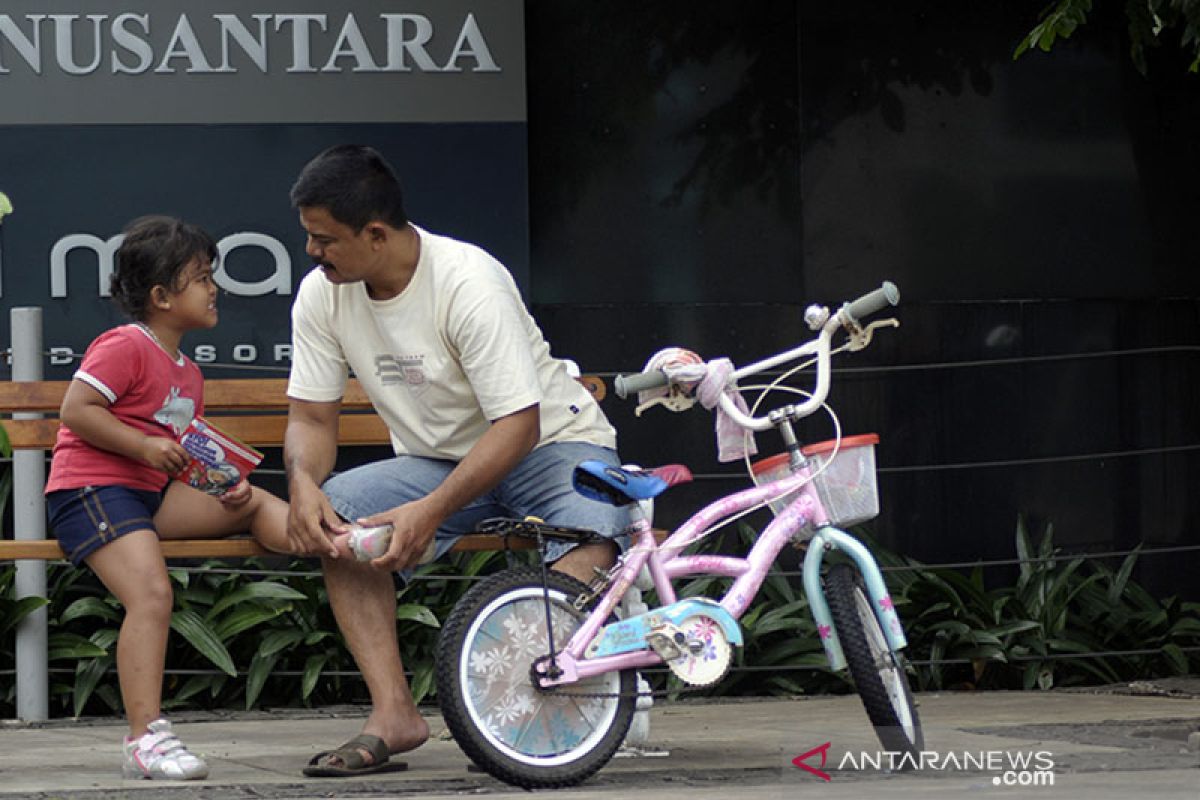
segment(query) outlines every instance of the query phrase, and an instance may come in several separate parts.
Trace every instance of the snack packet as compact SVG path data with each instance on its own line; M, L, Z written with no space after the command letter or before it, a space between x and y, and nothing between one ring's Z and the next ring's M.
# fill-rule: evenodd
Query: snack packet
M174 478L213 496L220 496L240 484L261 461L263 454L226 433L202 418L196 416L178 439L190 457L189 463Z

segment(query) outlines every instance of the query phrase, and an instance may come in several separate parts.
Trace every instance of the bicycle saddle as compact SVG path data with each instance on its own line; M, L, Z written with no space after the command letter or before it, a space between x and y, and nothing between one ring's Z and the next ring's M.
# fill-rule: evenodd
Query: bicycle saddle
M690 481L692 476L689 470L681 465L671 465L648 471L634 470L612 466L599 460L588 460L577 465L573 474L573 484L576 491L588 498L620 506L655 497L673 485Z

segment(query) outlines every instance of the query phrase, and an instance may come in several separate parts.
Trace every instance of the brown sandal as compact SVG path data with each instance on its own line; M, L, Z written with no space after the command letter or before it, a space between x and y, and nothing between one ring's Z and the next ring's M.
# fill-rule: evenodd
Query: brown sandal
M308 777L346 777L408 770L407 762L391 762L389 748L381 738L370 734L360 734L334 750L323 751L314 756L303 770L303 774ZM373 759L368 763L364 757L364 751ZM340 764L329 763L335 759L339 760Z

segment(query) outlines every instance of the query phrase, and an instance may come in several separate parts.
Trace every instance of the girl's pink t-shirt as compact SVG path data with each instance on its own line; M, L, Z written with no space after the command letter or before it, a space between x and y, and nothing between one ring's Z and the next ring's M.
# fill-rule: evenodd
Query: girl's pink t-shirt
M136 324L128 324L107 331L92 342L73 378L86 383L109 400L109 409L118 420L148 435L176 439L194 417L203 415L203 377L196 364L182 354L176 360L166 353L147 330ZM60 425L45 492L89 486L118 485L141 490L160 491L168 481L167 474L128 457L92 446L64 425Z

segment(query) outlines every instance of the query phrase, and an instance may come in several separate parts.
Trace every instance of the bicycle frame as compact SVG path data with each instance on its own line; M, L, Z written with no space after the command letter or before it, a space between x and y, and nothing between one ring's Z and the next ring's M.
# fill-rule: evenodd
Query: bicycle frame
M661 546L656 543L648 519L634 506L633 542L612 585L563 650L555 655L556 675L542 674L541 685L550 687L617 670L648 667L662 663L662 656L647 647L631 652L588 658L582 656L645 565L657 591L661 608L672 605L677 600L672 581L683 576L701 574L734 577L734 583L716 605L734 621L745 613L766 577L768 569L784 546L811 524L817 529L809 543L803 566L803 585L831 669L842 669L846 663L821 584L820 570L826 553L839 549L853 559L865 581L865 588L892 651L907 646L900 622L875 561L867 549L852 536L830 525L806 466L792 475L770 483L746 489L711 503L678 528ZM797 496L768 525L745 558L714 555L680 556L682 550L715 524L738 513L798 490Z

